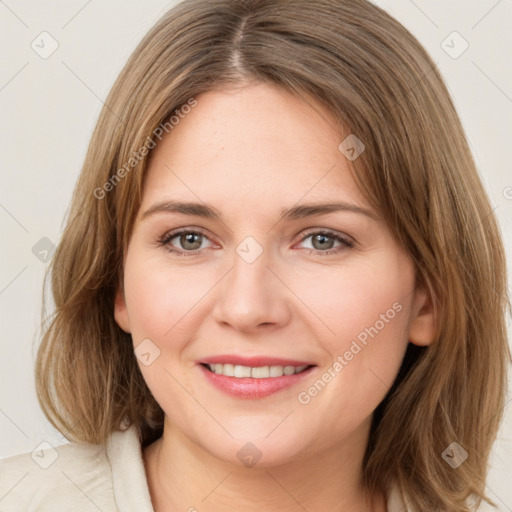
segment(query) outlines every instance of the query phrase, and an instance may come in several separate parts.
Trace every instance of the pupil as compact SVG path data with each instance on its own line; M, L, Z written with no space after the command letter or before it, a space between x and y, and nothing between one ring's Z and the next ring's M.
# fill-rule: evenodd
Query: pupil
M321 235L316 235L314 238L314 243L313 243L315 246L315 242L325 242L326 239L333 238L328 235L324 235L320 234ZM321 244L319 248L325 248L326 246L325 244ZM332 245L332 242L331 245L330 244L329 249Z
M194 238L198 238L202 235L198 234L191 233L184 235L182 237L182 243L184 248L192 249L196 249L199 247L191 247L187 246L188 243L195 244L193 243L197 244L197 239L194 243ZM199 241L199 245L200 247L200 243Z

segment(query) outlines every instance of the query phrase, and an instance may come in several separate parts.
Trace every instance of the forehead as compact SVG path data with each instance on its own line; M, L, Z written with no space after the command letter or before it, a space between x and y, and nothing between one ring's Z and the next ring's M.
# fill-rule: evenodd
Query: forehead
M280 203L279 205L316 200L344 200L362 206L367 204L351 176L348 159L339 151L338 146L348 133L343 134L330 117L328 111L309 97L300 97L269 84L257 84L238 89L213 91L196 96L197 105L182 118L154 149L145 185L143 204L161 199L165 195L183 199L203 200L226 208L235 203L248 209Z

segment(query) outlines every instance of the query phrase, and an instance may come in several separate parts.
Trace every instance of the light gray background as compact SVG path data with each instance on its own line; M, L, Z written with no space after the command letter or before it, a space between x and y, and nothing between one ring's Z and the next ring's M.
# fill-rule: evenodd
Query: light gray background
M0 107L1 115L0 138L1 177L0 200L0 224L2 243L0 274L0 308L2 335L0 346L0 457L31 451L43 440L55 446L65 441L46 421L37 403L33 381L33 362L39 337L38 326L41 302L41 289L45 266L32 252L33 246L45 236L56 244L59 239L63 221L91 134L104 100L122 66L141 38L165 11L177 2L160 0L142 1L98 0L48 1L0 0ZM507 0L377 0L376 2L406 26L428 50L444 77L459 112L482 177L501 225L510 263L512 255L512 178L510 153L512 139L512 0ZM488 492L500 505L500 510L512 512L512 404L507 402L503 425L492 455ZM33 41L41 46L39 34L48 31L58 44L57 50L45 60L30 47ZM459 57L464 42L455 31L470 45Z

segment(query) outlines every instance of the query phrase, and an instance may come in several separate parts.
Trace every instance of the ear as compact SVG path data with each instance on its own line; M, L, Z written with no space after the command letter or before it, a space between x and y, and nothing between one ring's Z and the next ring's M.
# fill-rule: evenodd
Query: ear
M432 297L425 287L416 288L414 302L413 302L411 322L409 328L409 341L415 345L422 346L426 346L432 343L436 332L436 321L433 304Z
M115 296L114 309L114 314L115 320L119 327L127 333L130 333L130 325L128 313L125 300L124 293L120 286L118 286L116 292Z

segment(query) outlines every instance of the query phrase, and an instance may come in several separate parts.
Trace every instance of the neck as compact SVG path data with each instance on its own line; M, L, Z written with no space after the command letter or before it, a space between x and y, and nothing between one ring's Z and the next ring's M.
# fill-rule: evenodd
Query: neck
M384 496L369 498L362 489L360 476L370 422L341 444L321 453L304 458L297 457L285 463L268 467L247 467L220 460L187 437L166 420L162 437L144 449L143 455L150 494L155 512L187 511L192 512L230 512L234 510L280 512L295 512L303 510L327 510L345 512L387 512Z

